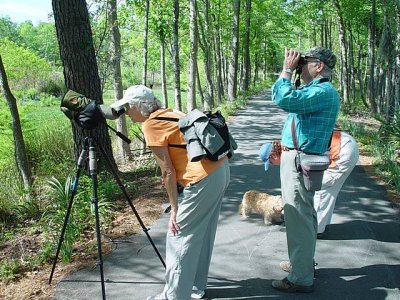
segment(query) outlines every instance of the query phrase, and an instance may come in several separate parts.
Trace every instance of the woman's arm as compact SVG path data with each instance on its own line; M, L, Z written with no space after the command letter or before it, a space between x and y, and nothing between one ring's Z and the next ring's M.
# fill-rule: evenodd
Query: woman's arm
M178 209L177 197L178 197L177 191L177 187L176 172L169 155L168 146L151 146L149 147L155 156L157 162L161 169L162 175L169 199L171 206L171 212L169 224L169 228L174 235L178 234L179 226L176 222L176 216Z

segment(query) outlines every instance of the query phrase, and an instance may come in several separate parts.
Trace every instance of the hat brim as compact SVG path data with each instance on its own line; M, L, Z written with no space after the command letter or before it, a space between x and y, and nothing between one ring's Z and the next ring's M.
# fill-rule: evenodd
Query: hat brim
M130 100L126 98L123 98L111 104L110 107L115 108L120 108L128 104Z

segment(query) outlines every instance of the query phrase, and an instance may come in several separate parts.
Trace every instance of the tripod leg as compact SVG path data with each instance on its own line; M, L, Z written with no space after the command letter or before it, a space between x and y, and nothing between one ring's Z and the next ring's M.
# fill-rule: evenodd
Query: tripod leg
M83 167L84 162L87 157L87 149L83 149L81 152L80 156L77 163L77 171L73 185L72 184L71 194L64 221L59 240L56 253L53 264L51 272L49 279L49 284L51 284L55 269L59 254L61 249L62 243L64 239L65 233L67 227L68 221L71 211L74 197L75 197L79 181L81 171Z
M102 295L102 299L104 300L106 299L105 292L104 274L103 267L103 261L101 243L100 224L98 206L98 198L97 191L98 187L97 170L97 163L95 153L95 149L91 138L89 141L89 169L92 180L92 194L93 192L92 204L94 205L96 225L96 233L98 253L99 259L99 263L101 279Z
M162 257L153 241L148 232L149 230L145 225L133 204L126 190L126 189L118 175L109 158L104 150L98 142L96 140L96 143L98 146L105 159L107 164L113 175L118 184L126 199L133 212L139 223L143 231L146 235L153 248L164 267L166 269L166 265Z

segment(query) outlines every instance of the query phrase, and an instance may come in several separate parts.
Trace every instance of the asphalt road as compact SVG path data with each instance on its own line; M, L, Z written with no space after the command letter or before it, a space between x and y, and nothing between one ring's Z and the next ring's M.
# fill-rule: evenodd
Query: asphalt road
M263 143L269 140L278 139L286 114L271 102L269 95L262 95L255 98L231 120L230 129L238 144L239 148L231 162L231 181L224 199L209 276L209 285L207 292L209 299L372 299L400 299L400 211L388 199L385 189L367 175L361 166L357 165L344 185L337 202L332 224L328 226L325 239L317 241L316 260L318 264L315 285L315 292L311 294L287 294L274 290L271 286L271 280L284 278L287 274L279 268L279 261L288 259L284 227L277 225L268 226L264 224L262 216L254 215L244 221L238 214L238 209L243 193L251 189L263 191L274 195L280 193L279 167L273 166L265 173L262 162L258 158L258 150ZM106 293L107 299L117 299L144 300L147 296L157 294L162 290L164 282L164 269L145 235L124 238L127 243L118 244L117 249L104 258L104 268ZM102 299L99 268L81 270L62 280L57 286L53 299ZM151 228L149 232L160 252L164 255L168 215L164 214Z

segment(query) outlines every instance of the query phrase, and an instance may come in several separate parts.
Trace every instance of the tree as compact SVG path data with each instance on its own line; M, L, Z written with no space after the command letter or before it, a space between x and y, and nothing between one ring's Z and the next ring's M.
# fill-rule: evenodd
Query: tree
M64 68L64 75L66 87L84 95L89 98L94 100L98 103L103 103L101 90L101 86L93 44L92 34L87 7L85 0L52 0L57 35L60 51L60 55ZM84 145L84 137L91 136L95 138L100 147L102 147L114 166L116 166L113 158L111 144L106 125L101 123L98 127L90 131L83 129L72 123L72 127L74 142L74 150L75 160L77 161Z
M120 100L123 96L123 91L121 71L121 47L120 43L121 39L118 23L117 16L117 7L116 0L109 0L109 16L110 38L110 50L111 60L113 68L113 75L114 95L115 101ZM130 148L128 144L118 137L116 137L117 151L117 156L120 161L125 162L126 158L130 156ZM126 118L123 114L116 122L118 131L127 136L127 131Z
M348 104L349 100L349 90L348 67L347 46L346 37L345 26L342 14L342 10L340 5L339 0L334 0L333 3L337 11L338 17L339 35L340 51L341 73L340 71L341 87L342 97L345 104Z
M369 99L371 110L372 113L375 114L377 109L376 107L375 96L375 72L374 74L375 68L375 42L376 44L375 37L375 26L376 8L376 4L375 0L372 0L372 4L371 15L369 25L369 64L370 68L369 91Z
M15 147L14 148L16 160L17 167L22 179L25 191L28 193L30 189L32 182L31 170L28 162L24 140L16 100L11 91L9 87L6 73L1 56L0 54L0 84L5 98L8 104L10 111L12 119L12 128L14 140Z
M148 28L149 16L150 4L150 0L145 0L145 15L144 19L143 46L143 67L142 80L142 84L145 85L147 84L147 61L148 41Z
M214 85L212 77L213 73L212 48L211 43L212 45L211 27L209 13L210 9L210 5L209 0L204 0L204 9L203 7L204 20L202 19L200 14L197 9L198 22L201 34L199 41L200 47L202 48L204 55L204 67L206 79L206 88L204 98L204 102L203 106L204 110L211 110L214 105Z
M180 69L179 46L179 14L180 16L179 0L174 0L174 10L173 33L173 37L172 35L173 41L172 49L173 63L174 76L175 106L176 109L181 111L182 109L181 97L180 74Z
M251 0L246 0L245 3L245 32L243 46L243 75L242 90L247 91L249 87L250 77L250 65L251 67L250 58L250 34L251 12Z
M232 30L231 53L229 64L228 79L228 101L232 102L236 99L237 91L237 85L238 63L239 41L239 28L240 6L240 0L232 0L233 9Z
M395 18L397 26L396 43L396 62L395 81L395 107L396 109L396 104L398 109L400 108L400 5L399 1L396 1L395 9L396 15L395 13L396 18Z
M196 108L196 92L197 58L198 45L197 28L196 3L196 0L190 0L189 2L190 10L189 8L190 14L189 22L190 26L190 44L189 67L188 86L187 101L187 110L188 112Z

